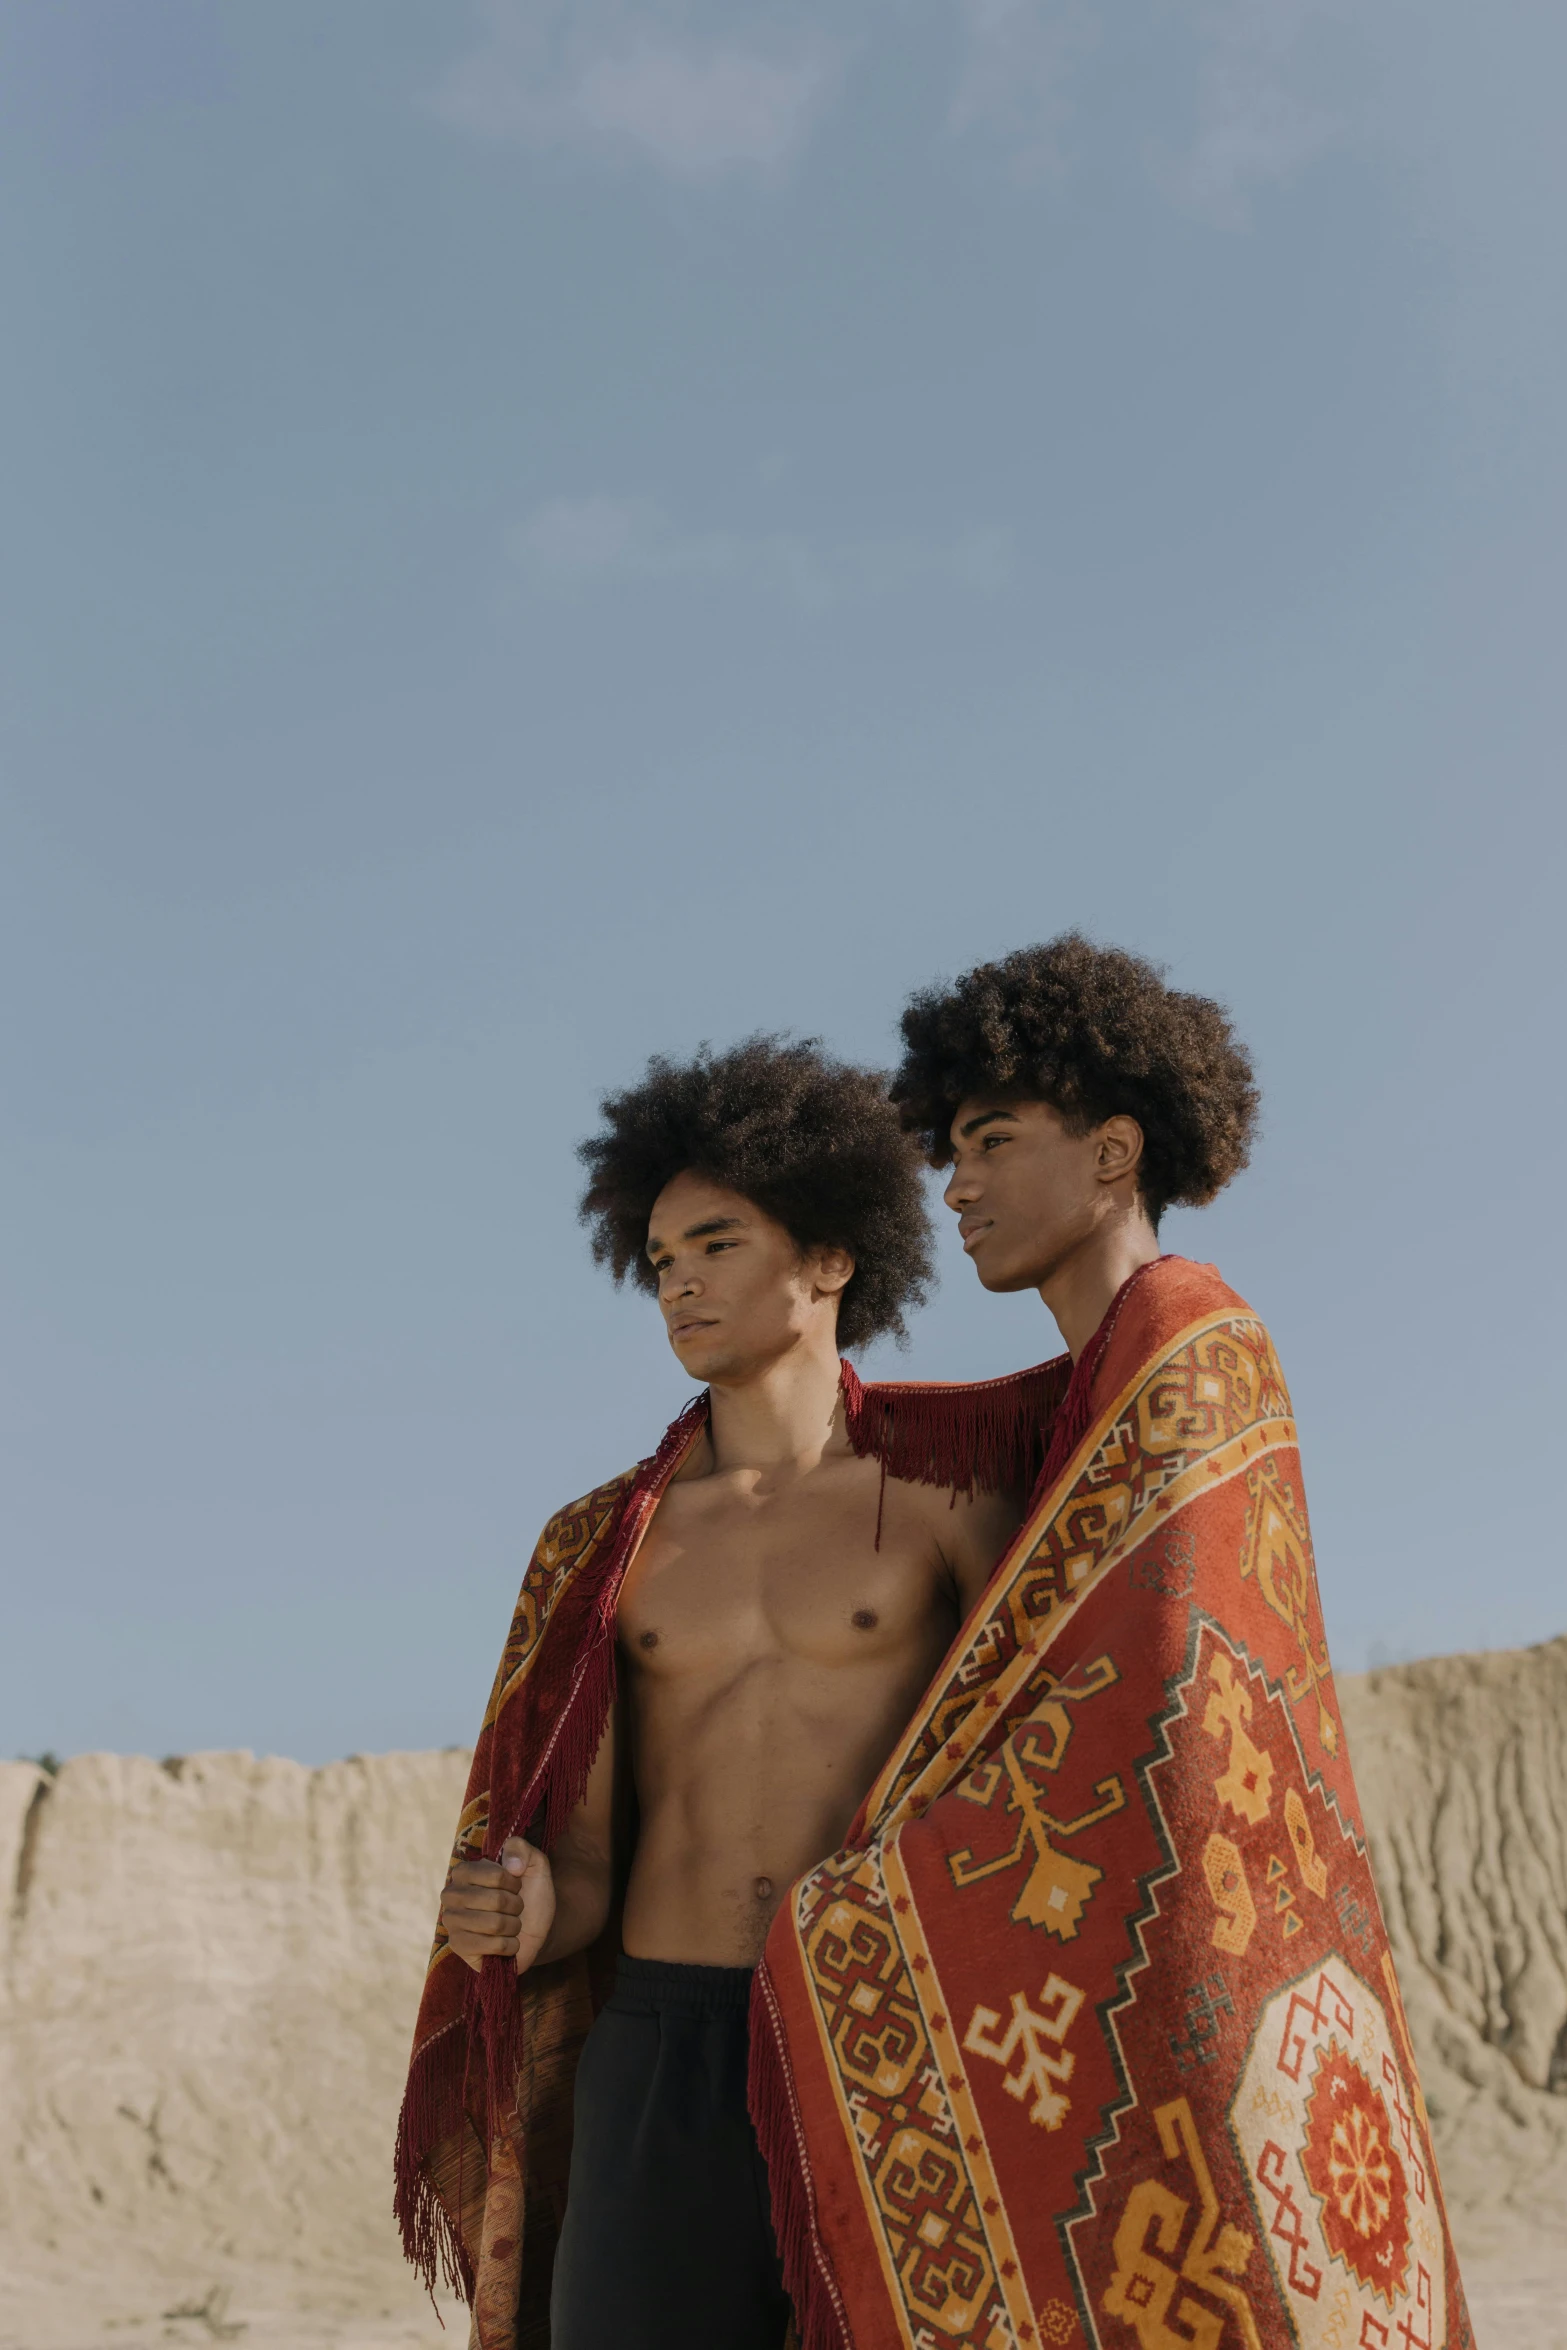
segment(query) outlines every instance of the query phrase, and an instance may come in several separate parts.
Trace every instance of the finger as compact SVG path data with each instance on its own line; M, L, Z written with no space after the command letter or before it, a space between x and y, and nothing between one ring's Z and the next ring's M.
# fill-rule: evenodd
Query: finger
M518 1930L518 1915L467 1910L442 1910L442 1920L449 1930L480 1938L512 1935Z
M501 1856L501 1867L513 1877L521 1877L529 1871L537 1860L542 1859L543 1855L523 1838L513 1836L504 1841Z
M448 1938L471 1940L512 1939L524 1928L519 1918L480 1918L448 1913L440 1920Z
M487 1936L464 1934L449 1938L452 1947L466 1958L481 1958L492 1955L509 1956L515 1953L518 1939L514 1936Z
M448 1884L497 1886L506 1883L508 1874L497 1861L479 1859L470 1859L454 1865L448 1876Z
M448 1888L443 1896L442 1907L477 1914L488 1914L500 1912L516 1913L523 1896L514 1883L506 1888Z

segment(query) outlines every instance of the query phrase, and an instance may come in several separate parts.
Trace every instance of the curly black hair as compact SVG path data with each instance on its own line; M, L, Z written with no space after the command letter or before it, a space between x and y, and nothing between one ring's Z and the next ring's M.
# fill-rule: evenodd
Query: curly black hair
M980 1096L1046 1101L1079 1134L1117 1113L1135 1117L1145 1136L1138 1184L1154 1225L1169 1204L1206 1205L1247 1162L1260 1104L1251 1061L1219 1002L1168 988L1159 967L1131 953L1095 944L1074 930L914 995L901 1020L906 1052L890 1091L905 1124L936 1167L951 1160L950 1125L962 1101Z
M906 1341L905 1310L923 1302L934 1277L929 1213L918 1153L887 1095L885 1075L836 1060L816 1043L760 1034L717 1056L705 1044L687 1064L654 1055L641 1084L601 1099L605 1130L577 1146L590 1177L578 1213L591 1230L593 1255L621 1282L629 1272L650 1293L658 1281L645 1253L650 1213L665 1184L688 1170L740 1193L780 1224L799 1247L838 1246L852 1252L856 1268L840 1299L837 1343L847 1352L885 1334Z

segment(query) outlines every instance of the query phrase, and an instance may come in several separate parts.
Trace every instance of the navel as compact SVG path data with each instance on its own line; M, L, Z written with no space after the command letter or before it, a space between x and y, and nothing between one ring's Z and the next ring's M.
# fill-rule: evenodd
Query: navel
M876 1611L866 1607L861 1607L854 1610L851 1620L854 1627L863 1630L875 1628L879 1620Z
M773 1881L765 1875L754 1878L753 1887L755 1897L759 1900L766 1900L771 1898L774 1890Z
M651 1651L659 1644L659 1633L655 1630L650 1629L645 1631L638 1636L638 1644L643 1650Z

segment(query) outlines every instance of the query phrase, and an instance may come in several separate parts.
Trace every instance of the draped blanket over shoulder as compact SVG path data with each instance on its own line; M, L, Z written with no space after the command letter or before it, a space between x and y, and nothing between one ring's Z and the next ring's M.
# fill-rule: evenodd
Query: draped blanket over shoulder
M1084 2342L1108 2350L1472 2350L1416 2072L1373 1882L1325 1648L1290 1401L1265 1328L1212 1270L1167 1257L1133 1277L1082 1358L975 1388L865 1387L844 1374L851 1439L894 1475L965 1484L1035 1480L1026 1521L861 1810L845 1847L796 1885L776 1917L753 1993L751 2106L772 2179L775 2218L804 2350L1021 2350ZM468 2290L480 2350L547 2345L549 2273L569 2153L571 2081L612 1948L517 1977L495 1959L475 1978L436 1937L397 2148L398 2206L411 2259ZM617 1590L659 1494L702 1427L698 1402L645 1463L551 1522L531 1563L477 1750L456 1852L493 1854L519 1829L548 1843L579 1796L611 1702Z
M418 2017L396 2152L396 2208L408 2256L432 2285L439 2272L471 2300L474 2342L485 2350L542 2350L549 2340L549 2290L569 2164L572 2091L578 2054L612 1979L618 1943L613 1928L598 1946L579 1957L533 1968L520 1983L509 1961L489 1959L477 1977L436 1933ZM615 1616L621 1585L661 1494L702 1433L708 1415L705 1395L678 1417L651 1456L553 1517L528 1566L475 1749L452 1858L497 1857L508 1837L522 1832L548 1848L581 1797L616 1693ZM857 1452L879 1458L884 1474L939 1485L1027 1488L1037 1479L1071 1366L1064 1358L1011 1378L965 1386L863 1385L845 1363L843 1389L849 1437Z

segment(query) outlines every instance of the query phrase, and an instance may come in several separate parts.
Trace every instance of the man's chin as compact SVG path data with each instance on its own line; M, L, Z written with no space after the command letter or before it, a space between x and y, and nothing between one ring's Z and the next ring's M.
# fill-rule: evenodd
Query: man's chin
M672 1350L687 1376L703 1384L710 1384L716 1379L721 1380L733 1365L732 1350L721 1341L704 1332L678 1345L671 1342Z
M982 1286L989 1292L1000 1294L1015 1293L1038 1288L1040 1276L1029 1264L1010 1261L1000 1256L988 1257L984 1251L971 1258Z

